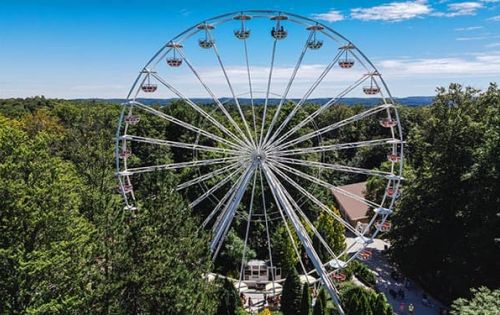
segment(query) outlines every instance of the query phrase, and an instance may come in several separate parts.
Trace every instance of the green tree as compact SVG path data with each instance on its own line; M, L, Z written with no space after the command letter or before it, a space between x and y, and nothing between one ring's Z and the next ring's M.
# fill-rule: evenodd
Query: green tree
M325 288L321 288L319 291L317 298L319 300L321 300L324 311L325 309L326 311L328 299L327 292Z
M319 233L337 256L339 254L346 248L345 237L345 229L343 225L337 220L327 213L322 211L318 217L315 226ZM324 261L330 260L331 256L326 249L321 243L317 237L313 237L313 244L320 258ZM332 211L339 216L341 216L339 211L336 207L332 207Z
M371 304L372 306L373 315L392 315L393 313L392 307L388 302L384 294L380 293L372 292Z
M220 287L217 294L218 301L219 303L215 314L228 315L234 315L238 314L238 310L241 306L241 302L237 292L234 286L231 281L226 278L221 278L218 281Z
M471 289L472 298L468 299L460 298L454 301L451 307L451 315L492 315L497 314L500 309L500 289L492 290L485 287L481 287L476 289Z
M315 304L313 308L313 315L324 315L325 313L325 307L322 300L318 298L315 303Z
M286 228L284 224L280 224L276 229L272 236L272 248L273 262L276 267L281 267L283 275L286 276L291 272L295 271L295 267L299 261L299 259L294 249L292 241ZM298 238L293 230L291 230L295 243L299 246Z
M497 213L500 208L500 188L498 184L500 177L500 91L495 84L483 93L453 84L446 90L440 88L434 102L429 108L425 123L410 130L409 145L412 149L411 162L415 171L415 179L407 184L399 206L392 219L393 229L389 235L392 240L391 255L405 273L425 283L436 294L444 299L450 300L467 294L470 287L485 285L489 287L500 287L500 276L491 274L491 270L498 269L497 255L491 255L499 250L495 240L500 220Z
M208 235L198 232L198 226L183 198L172 189L175 185L175 177L170 173L162 173L149 180L155 181L153 192L155 197L142 204L136 212L123 212L120 222L111 233L113 247L108 255L110 268L108 277L111 281L111 287L105 282L100 284L102 290L107 297L109 313L128 314L150 314L154 313L173 314L209 314L215 311L217 299L214 292L215 287L204 279L204 275L211 267L211 257L208 247Z
M237 235L233 229L231 229L228 234L222 250L216 261L216 265L220 273L235 277L239 277L240 270L245 246L244 241L239 237ZM249 247L247 243L245 257L246 261L256 258L256 254L254 250Z
M370 300L370 291L358 286L354 286L345 291L342 297L342 302L346 315L359 315L357 314L371 315L373 314L372 307Z
M302 315L309 315L311 306L310 294L310 290L308 284L304 282L302 292L302 296L300 310L299 314Z
M52 156L50 144L54 142L54 135L40 130L34 131L29 135L21 129L22 124L0 116L0 194L0 277L1 313L19 313L42 314L78 313L84 310L89 297L90 276L95 270L88 261L91 256L93 227L78 211L81 204L80 194L83 187L77 173L72 165L58 157Z
M282 296L281 301L281 310L284 315L295 315L300 313L301 305L301 294L302 289L300 281L296 270L293 268L291 272L288 275L283 286Z

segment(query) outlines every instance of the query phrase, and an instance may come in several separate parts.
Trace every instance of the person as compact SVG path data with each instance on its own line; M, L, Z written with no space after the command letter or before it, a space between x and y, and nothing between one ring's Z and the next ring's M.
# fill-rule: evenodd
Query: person
M395 299L397 295L397 293L394 289L390 288L389 291L389 293L392 297L393 298Z
M426 294L424 294L426 293L422 294L422 304L426 306L429 306L430 304L430 303Z
M250 296L248 299L248 303L249 307L253 307L253 304L252 299Z
M401 288L399 288L398 293L397 293L400 299L404 300L405 294L403 289Z
M410 315L413 314L414 310L414 306L411 302L408 306L408 311Z
M244 294L242 293L240 293L240 300L243 306L244 305L246 304L246 299Z

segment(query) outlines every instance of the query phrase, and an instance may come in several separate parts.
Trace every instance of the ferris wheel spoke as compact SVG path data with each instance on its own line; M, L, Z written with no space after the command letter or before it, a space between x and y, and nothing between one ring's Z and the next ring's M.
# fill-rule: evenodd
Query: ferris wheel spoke
M244 49L246 66L249 89L249 93L251 102L252 117L253 123L253 132L254 132L253 136L256 142L257 140L258 142L257 129L256 117L254 99L252 82L250 70L249 59L247 40L246 38L243 40L244 44Z
M215 225L213 230L214 236L210 245L210 248L214 254L214 258L216 257L222 245L224 239L229 229L230 225L233 220L236 210L239 205L247 187L255 170L255 166L256 165L252 164L245 170L244 174L240 179L234 194L222 211L219 224Z
M267 110L269 98L272 79L272 73L273 75L275 56L277 43L277 39L274 39L273 43L272 54L269 73L266 91L266 95L264 105L261 127L259 139L259 147L263 146L262 145L263 136L265 127L265 124L267 116Z
M231 82L229 78L216 44L211 32L208 28L207 33L209 38L213 43L213 49L225 78L232 96L235 102L235 104L242 120L245 128L248 134L250 140L253 146L253 147L257 147L248 124L240 105L238 98L235 93Z
M192 179L183 183L179 184L176 189L181 190L204 181L220 175L229 172L227 171L231 171L236 168L241 166L241 163L238 161L226 166L225 166L221 168Z
M216 191L235 178L237 174L241 172L241 169L237 169L231 173L223 179L215 184L215 185L202 194L195 200L189 204L189 207L193 208L201 202L211 195Z
M226 193L219 201L217 204L204 221L200 227L204 228L209 224L212 219L219 211L225 204L227 201L234 193L238 187L238 184L243 176L244 176L244 173L240 175L240 176ZM218 225L220 221L220 217L219 217L213 226Z
M135 101L131 103L145 111L155 115L172 123L176 124L189 130L194 132L199 133L215 141L226 144L228 146L236 150L245 150L245 148L225 139L207 131L203 129L194 126L188 123L169 115L155 109L151 107Z
M362 141L347 143L336 144L320 146L292 149L288 150L278 151L269 155L274 156L281 156L298 155L314 153L321 152L335 151L365 147L370 146L391 145L399 140L391 138L385 138L383 139L378 139L366 141Z
M172 141L153 138L131 135L127 134L120 137L121 140L124 140L152 144L187 149L204 151L208 152L225 154L242 155L241 151L239 151L228 149L195 144Z
M373 115L384 110L388 107L393 106L389 104L384 104L379 106L371 108L365 111L330 125L322 128L308 133L307 134L290 141L281 144L275 147L274 150L281 150L288 147L292 146L307 140L311 138L319 136L323 134L337 129L355 122L365 118Z
M273 142L273 147L279 146L280 142L281 143L303 127L324 111L333 105L338 103L341 99L353 90L364 82L369 76L364 74L363 76L341 92L337 96L333 98L325 104L321 106L315 111L300 122L283 135L280 138Z
M150 73L153 77L166 87L179 97L188 103L194 110L200 114L227 135L242 146L246 146L246 144L229 130L222 124L213 117L190 99L182 94L181 92L176 89L160 76L156 73ZM188 61L183 57L186 63L191 67ZM181 52L182 51L178 50L182 57ZM233 120L232 122L237 126L237 125ZM214 100L217 98L213 95ZM203 82L201 84L205 86ZM228 112L226 116L230 114ZM193 69L194 73L196 71ZM220 106L223 107L221 103ZM226 112L223 113L226 114Z
M287 164L290 164L306 166L314 168L325 169L337 171L357 174L361 174L371 176L376 176L390 179L394 180L397 176L389 172L385 172L383 171L366 169L337 164L332 164L314 161L303 160L290 158L276 157L275 156L274 160Z
M332 257L334 257L334 259L338 259L338 255L336 255L328 244L317 230L316 228L305 214L297 203L293 198L289 192L283 187L283 191L289 201L295 209L296 212L300 214L302 221L303 222L312 230L314 234Z
M290 78L280 101L270 124L267 130L266 136L263 141L263 145L266 146L268 139L277 120L282 107L286 99L292 85L299 69L301 65L306 52L308 48L308 44L311 39L313 35L313 31L311 31L305 43L301 53Z
M334 185L328 183L320 179L288 166L279 162L273 162L277 167L290 173L303 178L311 182L332 190L364 204L372 208L378 208L382 206L376 203L356 195L338 187Z
M262 166L265 175L270 185L274 197L278 206L281 204L289 219L290 219L307 254L314 266L323 282L324 286L326 287L335 303L336 303L341 314L343 313L340 303L339 295L338 291L330 279L327 272L322 263L312 244L312 242L306 230L293 210L293 208L283 192L284 188L279 181L271 171L267 165Z
M239 290L241 286L242 278L244 270L246 259L247 246L252 216L253 207L255 192L256 186L257 172L254 172L253 177L253 181L251 197L250 201L248 218L245 235L244 245L242 258L240 270L239 280L237 289Z
M318 199L312 194L310 193L299 184L291 178L278 168L272 164L270 164L270 168L271 168L279 175L294 187L305 196L311 200L315 204L321 208L324 211L330 215L343 225L344 227L353 233L358 236L363 236L359 232L340 216L335 213L327 206Z
M262 202L262 207L264 212L264 216L266 231L266 233L268 252L272 273L273 293L275 293L275 274L276 272L273 266L272 252L271 245L271 241L269 229L269 222L266 204L264 185L262 172L262 168L260 167L259 167L259 174L261 190Z
M292 110L281 124L276 130L273 134L271 138L269 139L268 144L272 143L281 132L286 126L305 102L316 89L329 72L335 66L342 54L342 52L339 52L328 65L323 71L313 84L307 91L303 97L296 103Z
M288 223L287 217L284 210L282 205L278 200L277 193L275 192L273 184L270 181L270 179L266 173L264 169L264 173L267 180L269 184L270 190L271 188L271 193L276 201L276 205L280 214L282 220L283 220L285 228L291 241L294 251L297 256L299 262L304 273L305 274L307 274L307 271L302 261L302 258Z
M242 159L239 157L230 157L226 158L221 158L202 160L196 160L188 162L184 162L167 164L148 166L133 168L129 168L125 170L117 174L123 176L149 172L167 170L181 169L185 168L194 167L199 167L220 164L228 163L229 162L233 162Z

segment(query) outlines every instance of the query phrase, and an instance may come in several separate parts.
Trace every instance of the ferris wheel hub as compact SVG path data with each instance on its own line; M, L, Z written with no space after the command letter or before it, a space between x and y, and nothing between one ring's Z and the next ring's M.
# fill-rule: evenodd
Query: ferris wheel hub
M260 150L261 149L255 149L251 154L251 160L255 163L261 164L266 160L266 156L265 152Z

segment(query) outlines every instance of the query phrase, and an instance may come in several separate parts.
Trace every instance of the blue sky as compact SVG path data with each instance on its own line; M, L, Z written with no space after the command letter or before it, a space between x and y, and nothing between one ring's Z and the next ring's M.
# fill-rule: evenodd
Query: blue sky
M207 18L227 12L250 9L263 9L282 10L321 20L351 40L367 55L380 70L395 96L433 95L436 87L456 82L481 88L500 78L500 0L439 1L297 1L270 0L194 1L146 1L0 0L0 98L40 95L65 98L94 97L125 97L138 72L148 59L167 41L185 29ZM272 40L269 36L253 36L252 65L264 70L269 59ZM217 35L217 43L227 43L224 62L235 69L244 65L230 28L225 34L221 32ZM299 52L292 44L303 42L303 38L290 34L289 45L278 50L279 67L292 68ZM191 55L200 71L208 73L214 64L203 50L191 50ZM187 96L200 96L196 82L180 82ZM321 56L307 61L311 67L323 64L328 60ZM273 26L270 22L251 25L252 32ZM230 95L222 86L215 89L220 97ZM292 88L291 96L297 96Z

